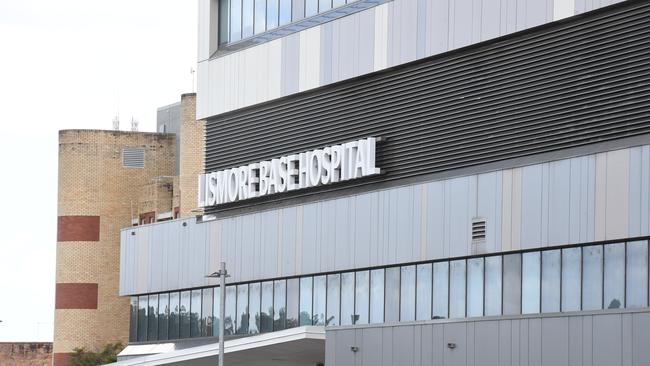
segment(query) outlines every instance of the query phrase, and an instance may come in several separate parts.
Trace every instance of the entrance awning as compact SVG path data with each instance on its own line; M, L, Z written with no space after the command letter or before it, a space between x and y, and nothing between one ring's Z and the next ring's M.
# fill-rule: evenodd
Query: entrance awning
M273 365L296 366L314 366L320 363L324 363L325 353L325 332L324 327L307 326L226 341L224 346L225 350L225 364L229 366L252 366ZM190 366L213 366L218 364L218 342L205 345L140 357L136 357L114 363L110 366L148 366L167 365ZM131 357L140 352L151 353L150 349L145 350L136 348L144 345L133 345L128 347L119 355Z

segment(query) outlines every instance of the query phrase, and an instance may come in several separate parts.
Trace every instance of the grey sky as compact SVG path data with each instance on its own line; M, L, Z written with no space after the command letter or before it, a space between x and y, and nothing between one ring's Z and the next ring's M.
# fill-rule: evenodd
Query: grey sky
M140 121L140 130L154 130L157 107L178 101L181 93L192 91L191 67L196 68L197 1L179 0L115 0L108 2L88 0L0 0L0 163L1 167L0 190L3 196L0 220L0 318L0 341L44 341L52 339L55 271L58 130L71 128L110 129L112 119L119 111L122 129L130 128L131 115Z

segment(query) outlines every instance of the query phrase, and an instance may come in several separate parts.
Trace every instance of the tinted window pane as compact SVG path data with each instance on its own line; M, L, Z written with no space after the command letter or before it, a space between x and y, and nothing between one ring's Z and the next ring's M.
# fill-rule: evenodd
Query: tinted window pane
M340 317L339 313L340 309L340 276L341 275L337 274L327 276L327 318L326 325L334 326L339 325Z
M257 34L264 32L266 29L266 0L255 0L255 9L254 24L255 22L254 29L254 33Z
M369 272L367 271L356 272L355 286L356 290L355 293L355 317L354 315L355 324L368 324L369 320Z
M149 295L148 306L148 340L157 340L158 336L158 310L159 306L158 301L158 295Z
M295 278L287 280L287 328L291 328L299 326L299 279Z
M242 4L242 0L230 0L231 4L231 10L230 8L231 13L230 24L230 42L234 42L241 39L241 18Z
M179 315L180 317L180 333L179 338L190 338L190 308L191 296L190 291L182 291L181 294L181 299Z
M207 336L211 336L213 333L213 313L212 315L213 307L213 302L214 292L213 288L202 289L202 295L201 318L201 334L203 337Z
M416 316L417 320L431 320L432 279L432 264L423 264L417 266L417 276L416 274L417 281L416 292L417 290L416 299Z
M175 339L179 338L180 316L179 317L180 305L180 297L178 292L173 292L169 294L170 305L169 328L168 339Z
M246 38L253 35L253 26L254 4L254 0L243 0L242 9L242 38Z
M280 26L285 25L291 22L292 15L291 6L291 0L280 0Z
M384 320L384 269L378 269L370 271L370 323L382 323Z
M648 305L648 248L646 240L637 242L631 242L627 244L626 294L626 307L630 308L645 307Z
M129 342L133 342L137 341L137 330L138 308L138 297L130 297L130 321Z
M501 315L502 282L502 257L500 256L485 257L485 315L489 316L496 315Z
M237 318L236 334L248 334L249 330L249 324L248 301L248 284L238 285L237 288Z
M584 247L582 252L583 258L583 267L582 310L589 310L602 309L603 272L602 263L603 259L602 246L598 245L599 246L592 246Z
M341 318L341 325L351 325L353 317L354 311L354 273L350 272L341 274Z
M263 282L262 285L261 315L261 332L269 332L273 331L273 282Z
M470 317L482 316L483 312L484 272L484 265L483 258L474 258L467 261L467 274L468 278L467 283L467 316Z
M158 340L168 340L168 326L170 309L169 306L169 294L165 293L159 295L159 300L158 333Z
M236 286L226 286L226 302L225 306L224 329L224 335L226 336L235 334L237 327L237 319L236 296Z
M411 321L415 320L415 303L416 283L415 266L406 266L401 268L400 303L400 321Z
M202 302L201 295L201 290L194 290L191 292L190 323L190 329L191 337L201 337L201 329L200 325L201 313Z
M450 303L449 308L450 318L464 318L466 309L466 281L465 277L466 273L466 264L465 260L450 261L450 296L449 301Z
M300 279L300 326L308 325L312 325L312 317L313 281L313 277L306 277Z
M443 319L448 317L449 276L449 262L438 262L433 264L433 298L432 319Z
M278 27L279 15L279 0L267 0L267 31Z
M506 315L521 314L521 254L513 254L511 255L507 255L503 257L503 314Z
M220 1L219 4L219 44L228 43L229 39L229 17L230 12L229 9L229 1Z
M604 306L609 309L618 309L624 307L625 283L625 243L611 244L604 247L605 252L604 265Z
M214 319L213 324L213 335L215 336L219 336L220 319L220 304L221 306L220 299L221 289L219 288L214 288L213 307L213 315Z
M140 296L138 300L138 335L137 337L138 341L147 341L147 312L148 300L147 296Z
M542 266L541 303L542 301L541 310L543 312L559 312L561 301L560 297L561 291L561 270L560 266L561 260L561 250L542 251Z
M249 316L249 334L258 334L260 331L260 322L261 292L261 283L253 283L249 285L249 306L248 310Z
M326 294L326 276L315 276L313 286L314 286L313 293L313 325L325 325Z
M286 280L279 280L274 282L274 321L273 323L274 331L281 330L286 328Z
M540 260L541 256L540 252L523 253L522 274L522 314L539 313L540 311L540 299L541 277L541 264Z
M331 9L332 7L332 0L319 0L319 12L321 12L321 13Z
M395 322L399 321L400 309L399 310L400 286L400 267L394 267L385 269L385 322Z
M576 311L580 310L581 302L581 249L579 248L562 249L562 311Z
M318 0L305 0L305 16L307 17L315 15L318 13Z

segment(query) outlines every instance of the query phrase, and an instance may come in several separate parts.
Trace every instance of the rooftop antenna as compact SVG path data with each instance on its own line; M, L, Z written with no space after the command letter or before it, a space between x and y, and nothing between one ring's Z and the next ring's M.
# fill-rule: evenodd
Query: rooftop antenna
M113 130L118 131L119 131L119 126L120 122L119 120L119 116L115 116L112 121L113 128Z
M195 72L196 72L194 68L192 67L191 66L190 73L192 77L192 87L191 89L193 94L195 91L195 86L194 88L195 82Z
M139 123L134 117L132 117L131 124L131 131L136 132L138 131L138 127Z

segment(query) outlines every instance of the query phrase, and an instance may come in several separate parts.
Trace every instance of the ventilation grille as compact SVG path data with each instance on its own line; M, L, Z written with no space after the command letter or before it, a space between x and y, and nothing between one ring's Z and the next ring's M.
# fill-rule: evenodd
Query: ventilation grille
M144 168L145 150L142 148L124 148L122 151L122 155L123 167L128 168Z
M472 221L472 243L477 244L484 243L486 238L486 218L473 218Z

